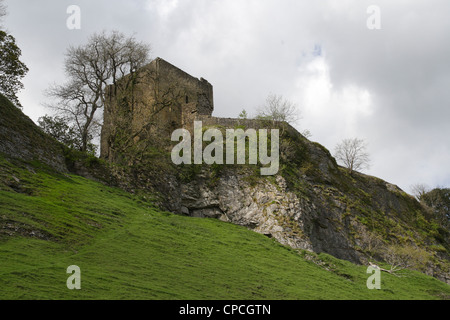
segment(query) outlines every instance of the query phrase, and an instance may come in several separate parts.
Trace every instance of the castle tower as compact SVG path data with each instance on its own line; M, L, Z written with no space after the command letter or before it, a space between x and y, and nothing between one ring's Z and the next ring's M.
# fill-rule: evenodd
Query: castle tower
M193 121L199 117L211 116L213 111L213 87L208 81L202 78L196 78L160 58L157 58L141 69L135 79L131 81L131 78L121 79L115 87L111 86L107 89L107 99L104 111L104 120L101 135L101 149L100 156L108 161L115 162L120 154L125 152L130 147L147 140L157 140L157 138L170 138L171 133L178 128L189 128L193 125Z

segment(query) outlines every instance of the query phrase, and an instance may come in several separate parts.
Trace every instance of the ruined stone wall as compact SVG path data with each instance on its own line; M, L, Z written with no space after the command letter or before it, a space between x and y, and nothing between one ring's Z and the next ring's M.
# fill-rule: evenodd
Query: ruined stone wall
M222 118L209 116L201 116L197 118L198 121L202 121L202 126L221 126L232 129L238 126L242 126L246 128L251 128L255 129L264 128L268 128L261 121L253 119L226 118Z
M251 119L229 118L224 118L209 116L200 116L195 120L202 121L202 127L211 126L219 126L231 129L238 127L242 127L247 129L251 128L256 130L263 129L279 129L281 124L274 124L270 121L266 121L257 119ZM297 130L289 124L285 122L282 122L283 130L286 130L292 134L298 134Z

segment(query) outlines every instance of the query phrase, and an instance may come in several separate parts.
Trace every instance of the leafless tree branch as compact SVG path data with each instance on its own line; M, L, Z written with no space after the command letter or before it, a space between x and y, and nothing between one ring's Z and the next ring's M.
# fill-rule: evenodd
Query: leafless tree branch
M149 62L150 46L138 41L133 37L127 37L116 30L109 33L104 32L95 34L89 38L87 44L76 47L69 47L66 54L65 71L69 79L65 84L52 86L46 93L57 101L50 105L59 113L70 119L77 127L82 140L82 151L86 150L88 139L101 121L97 116L99 110L105 106L106 98L106 88L111 85L115 88L122 86L128 87L136 84L139 78L138 74L140 68Z

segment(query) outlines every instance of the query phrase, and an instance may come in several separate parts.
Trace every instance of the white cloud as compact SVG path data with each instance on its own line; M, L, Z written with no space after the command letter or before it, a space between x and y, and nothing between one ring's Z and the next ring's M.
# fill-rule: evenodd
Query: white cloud
M177 0L148 0L145 6L147 10L151 11L155 10L160 17L167 19L172 12L177 8L179 1Z
M297 95L293 98L300 102L304 119L301 124L301 127L309 129L313 134L313 139L332 149L336 143L345 138L360 137L363 132L359 128L358 124L361 118L367 118L373 114L373 108L371 96L368 90L352 84L337 88L333 84L330 77L330 70L324 55L313 59L308 63L298 68L298 77L296 81Z

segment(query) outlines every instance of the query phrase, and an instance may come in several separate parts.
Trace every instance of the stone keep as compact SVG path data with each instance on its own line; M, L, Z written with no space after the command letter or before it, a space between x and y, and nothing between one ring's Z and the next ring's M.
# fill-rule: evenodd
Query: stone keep
M191 128L195 119L204 118L210 118L213 111L213 87L208 81L202 78L196 78L160 58L157 58L147 65L140 69L137 77L132 82L128 76L118 81L116 86L108 86L106 94L106 100L104 112L104 120L101 135L101 149L100 156L114 163L120 145L137 143L145 139L151 139L156 136L170 138L171 133L178 128Z

